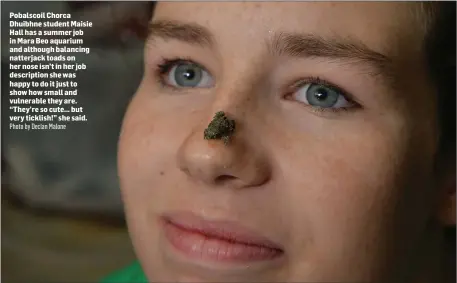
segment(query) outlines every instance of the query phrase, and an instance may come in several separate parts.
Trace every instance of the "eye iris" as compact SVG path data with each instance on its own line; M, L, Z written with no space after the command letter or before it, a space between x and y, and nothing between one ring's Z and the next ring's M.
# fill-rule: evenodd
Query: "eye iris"
M199 84L202 77L202 70L198 66L191 64L181 64L176 68L174 76L175 76L176 83L180 86L187 87L195 87Z
M333 106L337 103L339 95L341 95L339 93L325 86L317 84L311 84L307 91L307 94L306 94L309 104L315 106L324 108L328 108Z

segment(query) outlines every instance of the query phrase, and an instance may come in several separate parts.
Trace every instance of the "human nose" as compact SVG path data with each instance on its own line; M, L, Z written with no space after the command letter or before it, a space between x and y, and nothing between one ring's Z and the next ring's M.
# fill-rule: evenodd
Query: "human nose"
M249 130L244 126L242 117L228 113L227 117L234 120L236 124L235 131L231 136L227 143L220 139L204 139L204 132L216 111L208 115L207 123L202 123L193 129L181 145L178 152L178 163L181 170L191 178L196 181L204 183L211 186L225 186L237 189L248 187L258 186L268 181L271 174L271 167L268 158L267 152L256 142L258 137L250 135Z

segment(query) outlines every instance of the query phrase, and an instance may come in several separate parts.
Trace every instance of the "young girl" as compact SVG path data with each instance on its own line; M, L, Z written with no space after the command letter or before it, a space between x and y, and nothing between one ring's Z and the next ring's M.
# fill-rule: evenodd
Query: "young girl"
M139 262L105 281L110 282L444 282L454 280L455 265L449 270L444 230L455 225L455 3L381 2L179 2L160 2L155 9L145 50L144 76L125 118L119 144L119 173L129 229Z

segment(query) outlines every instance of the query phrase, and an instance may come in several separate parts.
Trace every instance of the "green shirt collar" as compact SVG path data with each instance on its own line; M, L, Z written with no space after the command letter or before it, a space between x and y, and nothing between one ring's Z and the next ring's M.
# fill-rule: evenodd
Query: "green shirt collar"
M100 283L127 283L125 282L132 283L148 283L148 282L144 273L139 263L140 262L136 262L126 267L121 270L117 271L103 279Z

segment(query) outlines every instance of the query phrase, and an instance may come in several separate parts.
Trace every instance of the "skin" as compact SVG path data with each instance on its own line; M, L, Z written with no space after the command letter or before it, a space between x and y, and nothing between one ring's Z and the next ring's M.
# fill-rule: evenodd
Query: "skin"
M149 280L160 282L232 281L315 282L370 282L399 280L403 282L438 282L441 278L442 218L447 218L447 224L455 225L455 217L450 217L449 200L455 197L455 189L447 186L451 174L436 174L433 166L438 148L435 93L426 74L419 47L424 35L413 11L413 4L397 2L336 3L326 2L279 3L275 2L193 3L161 2L156 8L153 21L167 20L198 24L210 30L215 43L212 47L170 39L153 38L146 44L144 77L127 111L119 143L119 174L129 228L137 255ZM163 212L188 210L208 219L227 219L239 222L284 245L285 259L274 267L256 266L234 271L210 265L200 266L171 256L157 219ZM326 38L352 38L390 59L391 80L377 74L373 67L358 60L340 60L325 58L301 58L270 54L266 43L277 33L307 33ZM345 90L359 104L345 111L317 111L301 97L284 95L295 81L318 76ZM197 62L207 70L215 84L208 87L174 89L166 86L168 75L159 76L156 70L163 57L173 59L180 57ZM203 132L217 111L223 111L236 121L236 134L227 147L219 140L204 140Z

